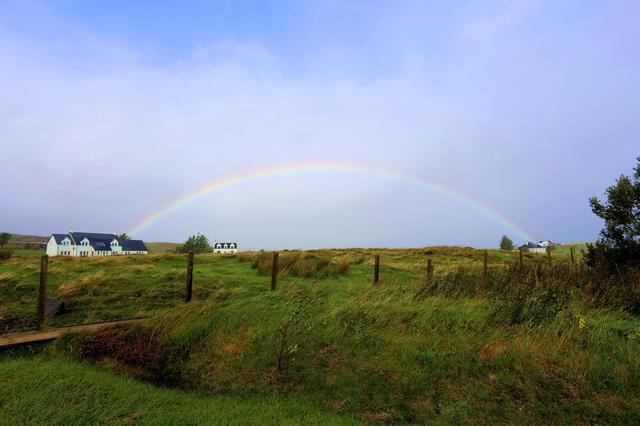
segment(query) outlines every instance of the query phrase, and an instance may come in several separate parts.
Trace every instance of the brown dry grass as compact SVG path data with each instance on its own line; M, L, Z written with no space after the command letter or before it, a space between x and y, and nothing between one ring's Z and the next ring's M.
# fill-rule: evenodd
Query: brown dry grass
M103 294L109 290L105 287L108 286L107 274L102 271L97 272L85 275L76 280L67 281L59 285L57 289L57 293L58 297L63 298L82 294L91 295L98 295Z

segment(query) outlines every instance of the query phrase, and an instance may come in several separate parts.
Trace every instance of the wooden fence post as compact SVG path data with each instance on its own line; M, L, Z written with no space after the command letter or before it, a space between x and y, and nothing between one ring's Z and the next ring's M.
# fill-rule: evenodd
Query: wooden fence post
M379 272L380 260L380 256L378 255L375 256L374 271L374 281L373 279L374 284L378 284L379 280Z
M37 325L38 329L42 329L44 325L45 317L45 310L47 287L48 259L48 255L41 256L40 274L39 289L37 311Z
M187 269L186 286L185 299L185 303L190 302L192 298L193 276L194 258L194 254L191 250L188 254Z
M524 250L521 246L519 249L519 270L522 271L523 269L523 252Z
M570 251L571 263L573 265L575 265L575 247L570 247Z
M488 250L485 249L484 251L483 258L483 277L485 284L488 280Z
M279 253L274 251L272 259L272 266L271 287L271 291L275 291L277 287L278 272L278 259Z
M433 267L432 260L429 258L427 261L427 278L429 282L432 281L433 275Z
M547 256L547 260L549 268L551 268L552 264L551 250L551 246L547 246L546 250Z

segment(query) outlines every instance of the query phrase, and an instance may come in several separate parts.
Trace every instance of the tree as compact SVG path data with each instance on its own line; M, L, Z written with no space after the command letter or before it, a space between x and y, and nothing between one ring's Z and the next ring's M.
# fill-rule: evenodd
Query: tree
M510 251L514 249L514 245L512 240L506 235L503 235L501 240L500 243L500 249Z
M11 239L12 235L6 232L2 232L1 234L0 232L0 247L4 247L9 241Z
M210 252L214 249L211 246L207 237L199 233L195 234L197 235L192 235L186 240L184 244L177 248L177 253L186 253L192 251L197 254L202 253Z
M592 211L599 217L604 220L604 227L600 233L600 237L595 244L588 244L588 251L586 257L586 261L589 266L600 266L607 267L613 270L633 266L638 266L640 262L640 157L638 157L633 176L622 175L617 179L616 184L606 189L607 200L603 203L597 197L593 197L589 200Z
M129 234L123 233L119 235L117 235L118 240L119 239L124 240L129 240L131 239L130 236L127 235Z

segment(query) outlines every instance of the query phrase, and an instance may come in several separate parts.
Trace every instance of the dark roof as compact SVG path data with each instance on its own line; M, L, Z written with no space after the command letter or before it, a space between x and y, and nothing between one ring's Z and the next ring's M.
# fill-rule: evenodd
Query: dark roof
M227 242L229 243L221 242L215 242L214 244L214 248L222 248L226 243L227 247L228 248L237 248L237 243L233 242ZM217 246L221 245L220 246L220 247Z
M122 240L120 239L118 240L121 246L123 251L148 251L148 249L142 240Z
M111 251L110 243L115 239L117 239L114 234L91 233L81 232L71 232L70 234L76 242L76 244L80 244L85 238L89 240L89 244L93 247L95 251Z
M536 243L531 242L527 242L526 244L521 247L526 248L544 248L544 247Z
M91 246L97 251L111 251L110 240L109 242L102 240L93 240L89 239L90 243Z
M56 243L60 244L62 241L63 240L69 236L66 234L52 234L52 236L56 242Z
M118 238L113 233L109 234L98 233L76 232L70 232L76 241L80 242L82 239L87 238L90 240L95 240L108 241L110 242Z

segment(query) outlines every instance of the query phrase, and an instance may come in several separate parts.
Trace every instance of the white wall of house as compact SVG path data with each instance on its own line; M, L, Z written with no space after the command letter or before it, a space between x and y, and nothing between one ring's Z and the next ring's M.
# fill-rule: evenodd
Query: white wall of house
M49 256L75 256L76 254L75 245L73 245L70 239L66 238L58 244L53 236L49 240L46 246L46 254Z
M111 243L111 249L113 253L111 254L122 254L122 247L116 239L114 239Z
M546 253L546 248L542 247L538 248L529 248L526 250L530 253L539 253L543 254Z
M53 236L52 235L48 242L46 248L46 254L49 256L55 256L59 255L58 249L58 245Z
M75 245L71 239L67 237L61 241L61 244L58 244L58 255L69 256L75 256L76 250Z
M94 252L94 250L89 241L86 237L84 239L80 241L78 245L76 247L76 256L85 257L92 256Z

